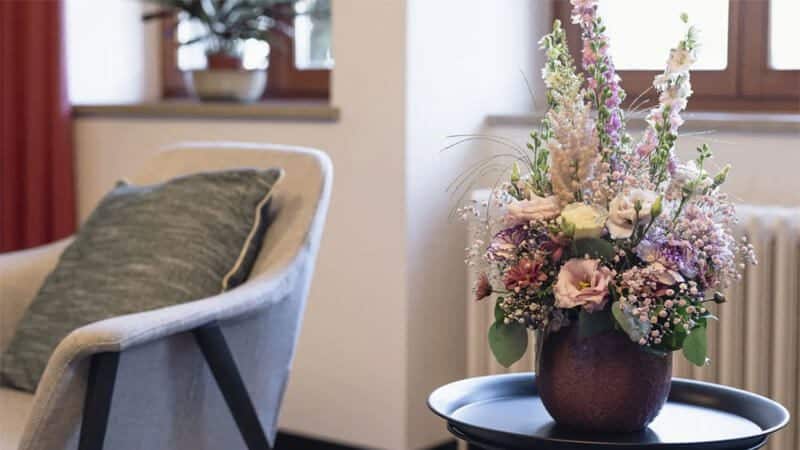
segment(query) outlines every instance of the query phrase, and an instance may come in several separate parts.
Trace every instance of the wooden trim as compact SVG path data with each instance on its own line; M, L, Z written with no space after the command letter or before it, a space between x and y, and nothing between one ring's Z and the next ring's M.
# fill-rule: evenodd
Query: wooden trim
M786 97L761 96L757 97L734 96L730 97L719 97L698 95L694 95L689 100L688 111L732 111L755 112L777 112L800 113L800 103L796 100Z
M162 19L161 28L162 36L161 43L161 52L162 62L161 66L162 78L162 98L186 98L188 94L182 73L178 68L177 61L177 54L178 46L176 32L175 32L178 20L176 16Z
M330 70L297 70L294 61L294 38L276 32L271 47L267 89L264 98L295 98L328 99L330 90Z
M77 118L153 118L193 119L269 120L335 122L340 118L340 110L323 101L277 101L271 100L252 103L220 102L204 102L184 99L158 102L115 105L77 105L72 108L73 116Z
M800 110L800 70L781 71L772 69L769 65L769 0L749 0L740 2L744 10L743 27L744 31L740 37L740 49L742 53L741 86L741 94L745 97L766 97L781 98L785 100L795 100L796 108Z

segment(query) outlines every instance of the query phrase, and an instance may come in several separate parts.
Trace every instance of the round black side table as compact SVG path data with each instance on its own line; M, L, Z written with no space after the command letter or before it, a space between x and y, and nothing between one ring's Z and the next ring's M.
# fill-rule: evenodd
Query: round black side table
M523 373L473 378L454 382L439 388L430 395L428 405L433 412L446 420L448 429L457 438L488 450L511 450L648 449L747 450L762 448L771 434L786 426L789 420L789 413L783 406L767 398L748 392L719 385L675 378L672 383L669 399L659 416L645 431L631 434L603 434L579 432L561 427L554 423L544 408L535 387L535 374Z

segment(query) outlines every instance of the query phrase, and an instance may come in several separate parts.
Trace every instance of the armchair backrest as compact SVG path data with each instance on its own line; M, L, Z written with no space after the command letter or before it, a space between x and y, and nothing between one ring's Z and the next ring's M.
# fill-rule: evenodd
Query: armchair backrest
M131 180L134 184L151 184L165 181L175 177L199 172L243 168L260 168L279 167L285 170L284 178L275 189L273 196L272 209L279 212L271 224L260 253L251 275L251 279L285 266L303 244L320 231L330 193L332 173L331 163L327 156L316 150L270 144L260 144L233 142L189 142L170 147L150 160Z

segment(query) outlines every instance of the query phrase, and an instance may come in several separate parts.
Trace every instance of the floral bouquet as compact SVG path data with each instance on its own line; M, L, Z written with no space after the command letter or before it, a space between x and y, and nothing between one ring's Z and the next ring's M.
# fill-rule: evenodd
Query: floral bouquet
M707 145L699 147L696 159L682 163L675 154L681 117L691 93L690 68L696 59L697 30L687 25L687 34L670 52L665 71L654 78L653 86L660 101L646 116L646 130L636 141L625 131L626 119L621 105L625 96L609 52L610 46L602 21L597 15L597 0L573 0L572 22L581 27L583 75L578 73L567 46L565 34L558 20L540 43L548 58L543 73L549 108L539 130L532 132L526 149L516 147L515 161L505 172L511 176L493 189L491 201L461 208L461 214L479 216L492 236L488 243L478 238L468 250L470 264L480 268L475 292L477 300L496 298L495 321L489 332L489 344L498 362L507 367L522 357L527 348L527 330L542 332L543 337L575 325L582 340L608 332L623 333L645 353L666 356L680 348L687 359L700 367L708 362L706 331L709 321L715 318L705 305L726 301L721 291L738 278L745 263L755 263L752 247L745 241L737 242L731 230L736 220L733 204L720 189L728 176L729 166L710 174L706 166L712 155Z

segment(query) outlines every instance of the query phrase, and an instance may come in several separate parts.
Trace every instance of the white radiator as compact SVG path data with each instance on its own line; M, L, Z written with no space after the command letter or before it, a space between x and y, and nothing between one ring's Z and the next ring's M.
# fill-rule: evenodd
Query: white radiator
M728 301L714 311L721 321L710 324L709 342L711 366L703 368L694 367L679 354L674 357L674 376L714 382L740 388L771 397L786 406L792 416L789 426L770 440L769 450L800 450L800 344L800 208L739 206L737 210L741 219L738 232L746 235L756 249L759 264L748 268L742 282L728 292ZM470 287L467 302L467 359L469 376L473 376L533 370L535 357L532 342L526 356L509 369L502 367L494 360L487 342L487 331L493 320L493 303L489 301L478 303L472 298L472 286L475 280L471 269L469 279ZM487 191L478 191L472 197L481 202L487 198ZM478 223L473 223L471 232L476 229Z

